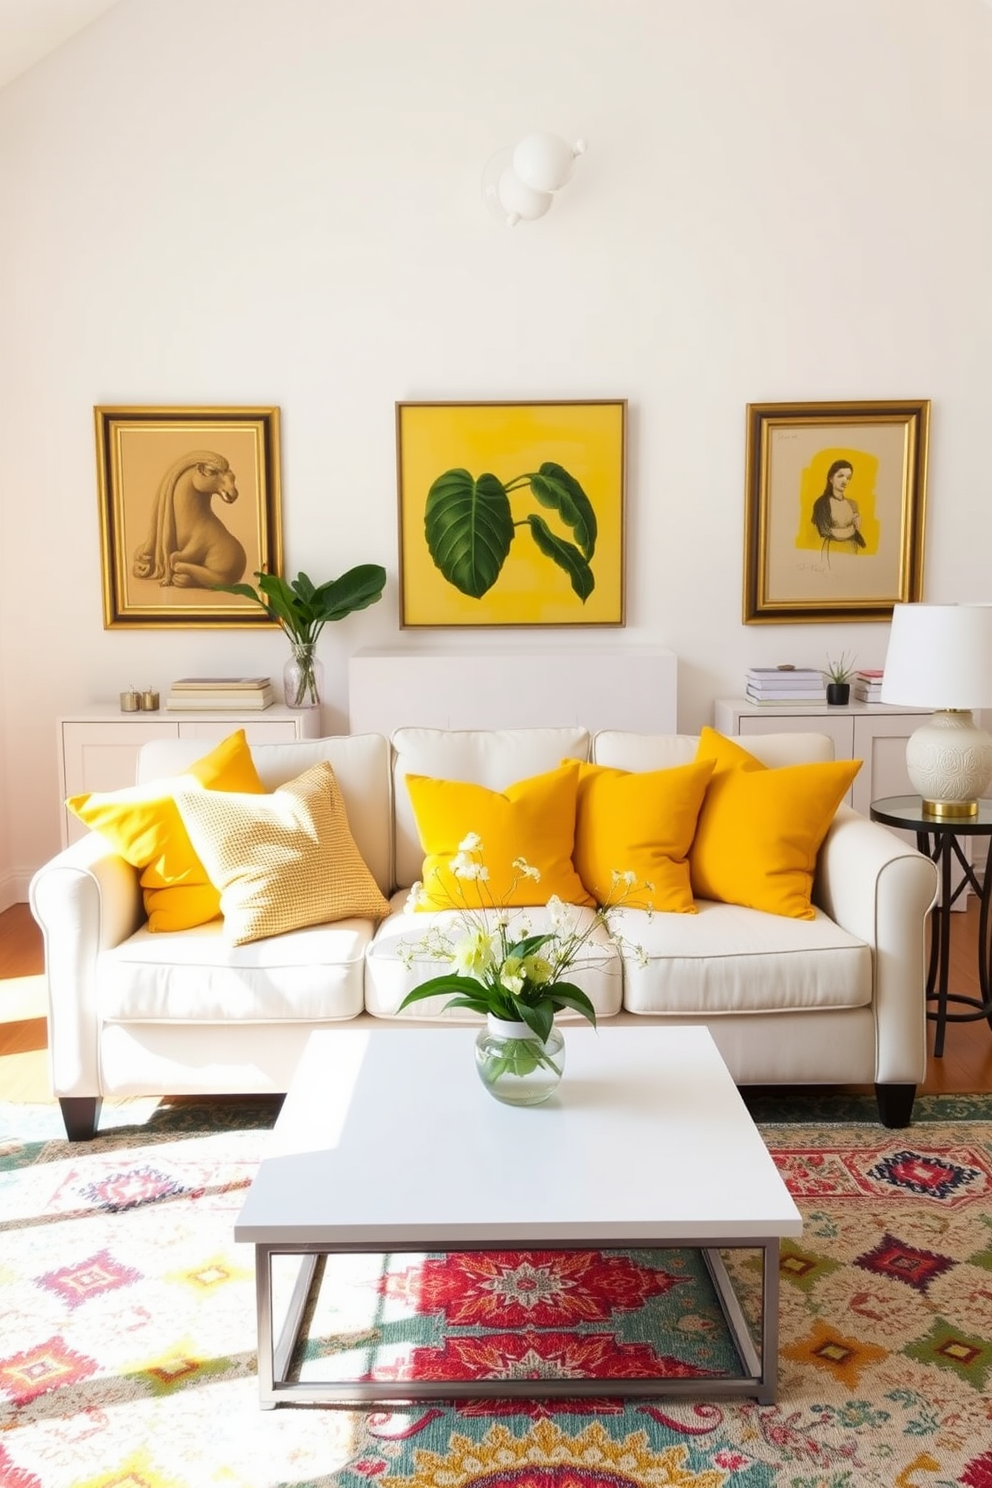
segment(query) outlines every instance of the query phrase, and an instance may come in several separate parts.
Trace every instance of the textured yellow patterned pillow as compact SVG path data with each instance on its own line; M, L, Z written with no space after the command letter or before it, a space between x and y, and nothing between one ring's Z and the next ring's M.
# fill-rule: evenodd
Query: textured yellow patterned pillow
M692 892L698 898L740 905L787 917L814 919L811 895L818 852L834 816L863 762L855 760L802 764L770 769L739 745L709 729L702 730L696 761L714 761L714 772L704 798L690 854Z
M224 739L206 755L189 766L185 776L153 781L115 791L72 796L65 803L88 827L103 834L121 857L139 870L149 931L176 931L204 924L220 915L220 897L195 852L174 801L176 788L198 784L209 790L261 794L265 790L255 768L243 728Z
M270 795L259 796L177 789L175 800L190 837L220 895L226 941L235 946L312 925L354 917L377 919L388 913L388 905L351 835L344 802L330 763L319 762Z

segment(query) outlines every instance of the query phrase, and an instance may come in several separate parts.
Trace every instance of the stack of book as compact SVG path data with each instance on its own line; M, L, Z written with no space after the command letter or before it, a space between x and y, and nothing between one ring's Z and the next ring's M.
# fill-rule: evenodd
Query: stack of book
M172 710L232 711L236 712L265 709L273 703L275 698L269 677L185 677L173 681L165 706Z
M883 678L883 669L878 669L857 670L854 676L852 690L854 698L860 701L876 703L881 702L881 693Z
M826 697L826 685L823 673L817 669L779 666L775 667L753 667L748 670L745 690L748 701L755 703L787 705L824 702Z

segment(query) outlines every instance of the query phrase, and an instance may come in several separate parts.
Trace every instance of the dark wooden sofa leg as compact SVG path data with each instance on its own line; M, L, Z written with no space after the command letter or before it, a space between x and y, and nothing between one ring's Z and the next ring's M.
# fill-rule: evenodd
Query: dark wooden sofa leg
M89 1141L96 1135L103 1099L96 1097L66 1097L59 1098L64 1124L69 1142Z
M916 1090L916 1084L892 1083L875 1083L875 1090L880 1120L883 1125L890 1128L900 1128L910 1125Z

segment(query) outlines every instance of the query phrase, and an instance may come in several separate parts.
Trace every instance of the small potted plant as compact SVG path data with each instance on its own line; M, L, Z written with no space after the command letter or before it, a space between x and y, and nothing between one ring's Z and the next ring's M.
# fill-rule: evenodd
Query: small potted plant
M847 651L842 651L838 659L834 660L828 656L826 699L828 705L845 706L850 703L850 679L854 670L854 657L849 660Z

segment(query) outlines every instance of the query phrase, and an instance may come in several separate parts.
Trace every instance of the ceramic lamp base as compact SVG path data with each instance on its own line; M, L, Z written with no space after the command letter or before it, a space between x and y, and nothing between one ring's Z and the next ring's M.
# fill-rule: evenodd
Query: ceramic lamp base
M979 800L988 789L992 776L992 737L984 730L977 727L969 710L949 710L936 713L913 733L907 744L906 753L907 770L911 784L923 799L924 809L929 815L947 818L966 818L977 813Z

